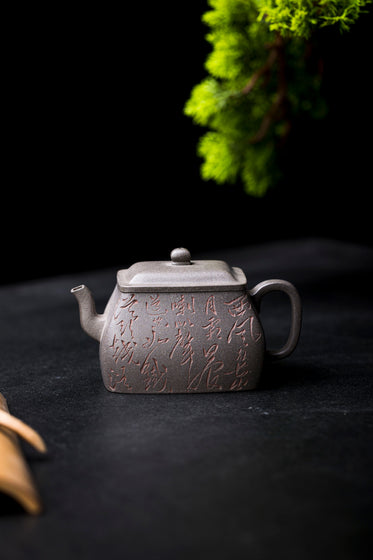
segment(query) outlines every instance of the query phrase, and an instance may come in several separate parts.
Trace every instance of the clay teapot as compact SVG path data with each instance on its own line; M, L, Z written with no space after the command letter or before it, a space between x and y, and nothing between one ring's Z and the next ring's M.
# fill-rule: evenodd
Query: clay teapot
M284 280L275 279L265 280L248 291L246 278L242 270L219 260L192 260L189 251L183 247L172 250L170 261L140 262L117 272L117 283L103 314L97 314L91 292L82 284L70 290L79 302L81 326L86 333L100 342L100 362L104 385L110 391L120 393L186 393L249 390L257 387L265 356L280 359L290 355L297 345L301 324L301 303L296 287ZM260 302L264 295L275 290L284 291L289 296L291 307L291 323L288 338L284 346L276 351L266 349L264 332L259 318Z

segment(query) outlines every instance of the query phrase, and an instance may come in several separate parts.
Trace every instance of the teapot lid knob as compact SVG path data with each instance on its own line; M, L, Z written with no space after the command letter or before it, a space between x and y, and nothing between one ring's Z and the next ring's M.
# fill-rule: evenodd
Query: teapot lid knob
M191 263L191 255L187 248L176 248L172 250L171 255L171 260L173 264L178 265L190 265Z

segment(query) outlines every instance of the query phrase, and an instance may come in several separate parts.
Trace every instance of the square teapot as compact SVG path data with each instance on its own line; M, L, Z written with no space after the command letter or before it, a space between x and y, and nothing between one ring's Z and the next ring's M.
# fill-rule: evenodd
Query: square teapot
M117 272L117 283L103 314L97 314L91 292L84 284L71 289L79 304L81 325L84 331L100 343L100 364L104 385L110 392L125 393L186 393L250 390L257 388L266 355L274 359L286 358L295 349L300 334L302 309L299 295L292 283L278 279L268 279L248 290L246 276L241 269L218 260L192 260L189 251L183 247L172 250L170 261L140 262ZM263 296L273 290L283 291L288 295L291 307L291 323L286 345L277 350L267 350L260 318L260 303Z

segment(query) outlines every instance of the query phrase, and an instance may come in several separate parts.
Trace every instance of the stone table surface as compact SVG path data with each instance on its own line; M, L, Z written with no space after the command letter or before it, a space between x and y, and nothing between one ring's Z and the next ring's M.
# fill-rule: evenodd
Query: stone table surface
M44 514L33 518L7 497L0 494L0 558L25 559L174 559L207 558L221 559L354 560L367 558L373 542L373 248L327 239L299 239L205 253L197 258L220 258L244 270L250 287L267 278L283 278L295 284L303 300L303 327L298 347L289 358L266 366L258 390L248 392L182 395L124 395L108 393L101 382L97 343L85 335L79 325L77 303L70 293L71 287L84 282L94 294L98 311L102 311L114 287L116 270L106 269L9 285L0 287L0 391L6 396L10 411L39 431L48 445L48 454L44 458L25 443L21 445L44 502ZM263 301L262 317L268 344L279 345L285 338L289 317L286 298L269 294Z

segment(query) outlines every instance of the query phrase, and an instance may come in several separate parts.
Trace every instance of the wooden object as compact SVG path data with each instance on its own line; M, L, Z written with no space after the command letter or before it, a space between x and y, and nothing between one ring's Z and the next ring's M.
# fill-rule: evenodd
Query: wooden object
M6 493L19 502L28 513L36 515L42 512L42 505L40 496L36 488L34 481L23 454L17 436L20 436L40 452L46 452L46 446L39 434L26 424L9 413L7 403L3 395L0 392L0 491Z

